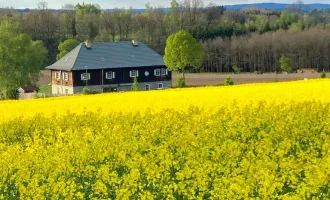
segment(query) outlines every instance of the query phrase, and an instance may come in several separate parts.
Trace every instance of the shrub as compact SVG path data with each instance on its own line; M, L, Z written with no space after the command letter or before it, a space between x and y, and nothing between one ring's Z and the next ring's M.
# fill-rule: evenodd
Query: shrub
M227 85L234 85L234 83L231 77L227 77L225 80L224 84Z
M183 77L179 77L178 81L177 79L176 87L181 88L187 87L186 86L186 85L185 81Z
M323 71L320 77L322 78L326 78L326 74L325 71Z
M87 95L91 94L92 91L87 87L84 87L82 93L82 94Z
M134 77L132 88L133 91L138 91L139 90L138 87L138 82L136 77Z
M233 71L234 69L234 74L239 74L241 72L241 68L239 68L239 67L235 65L235 66L232 67Z
M35 91L33 93L33 97L32 95L33 99L35 99L39 98L38 93L39 92Z

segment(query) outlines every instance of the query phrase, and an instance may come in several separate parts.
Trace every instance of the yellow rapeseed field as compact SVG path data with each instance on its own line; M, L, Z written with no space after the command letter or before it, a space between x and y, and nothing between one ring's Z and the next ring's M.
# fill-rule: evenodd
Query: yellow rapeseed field
M210 87L141 92L135 92L16 101L0 101L0 199L330 199L330 80L309 80L283 83L261 84L252 84L224 87Z

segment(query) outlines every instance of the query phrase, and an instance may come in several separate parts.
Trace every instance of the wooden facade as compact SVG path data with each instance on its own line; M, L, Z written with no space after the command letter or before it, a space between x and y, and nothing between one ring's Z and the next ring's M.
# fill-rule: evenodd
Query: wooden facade
M90 75L90 79L87 83L88 86L106 85L119 84L126 84L133 83L134 78L130 76L130 71L134 70L138 70L138 77L136 77L138 82L141 83L165 81L171 81L172 76L170 71L167 71L167 68L164 66L154 66L150 67L142 67L126 68L104 69L92 69L87 71ZM81 75L87 72L85 70L71 71L60 71L52 70L51 76L53 85L57 85L73 87L84 86L86 85L86 80L82 80ZM155 76L154 70L160 69L166 70L166 74ZM107 79L106 74L108 72L114 72L115 77L111 79ZM56 73L60 73L58 72L62 73L60 79L56 79ZM68 80L64 80L64 73L68 73Z

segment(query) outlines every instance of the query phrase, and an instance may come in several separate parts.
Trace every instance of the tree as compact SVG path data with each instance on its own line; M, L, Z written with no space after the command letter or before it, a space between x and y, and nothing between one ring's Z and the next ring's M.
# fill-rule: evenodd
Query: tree
M281 68L283 71L290 72L292 71L292 63L290 59L285 56L282 56L279 61L280 63Z
M1 22L0 25L0 90L5 93L6 98L15 98L15 91L18 87L26 85L36 84L39 77L40 70L44 68L44 63L47 53L46 49L41 41L32 41L31 37L25 34L21 33L18 23L14 23L8 19Z
M51 10L47 8L48 4L45 2L40 2L37 9L29 12L23 15L21 27L23 28L23 31L31 36L33 40L41 40L47 49L49 54L47 58L47 64L55 63L56 59L56 55L58 54L57 49L59 42L58 34L60 30L60 21L58 16Z
M61 52L57 55L56 59L58 60L64 56L80 44L81 43L77 40L73 39L69 39L59 44L58 49Z
M166 44L164 60L166 65L170 71L182 72L183 79L185 79L184 72L187 67L192 67L196 69L200 68L203 62L205 54L202 45L187 32L185 31L179 31L179 32L170 36L167 40Z
M136 77L134 77L132 88L133 91L138 91L138 82Z

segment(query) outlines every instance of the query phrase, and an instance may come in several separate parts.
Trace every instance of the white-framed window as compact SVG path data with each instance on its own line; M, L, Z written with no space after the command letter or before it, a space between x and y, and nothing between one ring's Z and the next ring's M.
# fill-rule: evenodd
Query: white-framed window
M65 89L65 94L68 94L69 92L69 90L67 89Z
M161 70L161 76L165 76L166 74L166 70L167 69L163 68Z
M138 77L139 75L138 70L131 70L130 73L130 77L135 78L133 77Z
M55 78L56 80L60 80L61 78L61 72L55 72Z
M68 81L69 80L69 76L67 72L64 72L63 75L63 80Z
M158 89L163 89L163 83L158 83Z
M114 79L115 77L115 72L113 72L109 71L111 72L106 72L106 79Z
M91 76L90 77L90 73L82 73L81 76L81 80L90 80Z
M145 86L145 90L148 91L150 90L150 84L146 84Z
M155 69L154 72L154 76L160 76L161 74L161 70L159 69Z

